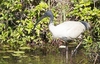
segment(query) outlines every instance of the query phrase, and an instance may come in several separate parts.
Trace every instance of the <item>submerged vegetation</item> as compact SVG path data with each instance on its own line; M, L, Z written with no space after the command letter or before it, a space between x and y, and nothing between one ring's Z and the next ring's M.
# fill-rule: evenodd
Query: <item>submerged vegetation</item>
M62 22L62 21L69 20L87 21L88 22L91 24L91 29L88 31L84 33L83 40L82 49L86 50L84 52L88 58L89 59L88 62L96 64L96 63L100 63L100 26L100 1L98 0L62 0L63 1L59 0L1 0L0 3L0 58L1 56L0 61L4 62L3 64L8 64L2 59L4 58L8 58L12 57L12 56L16 58L19 57L19 58L23 57L27 57L26 53L31 53L36 55L40 54L44 54L45 55L49 53L59 53L58 48L57 50L57 44L58 43L54 43L54 41L51 34L48 29L48 25L49 19L47 18L43 19L37 26L35 30L35 34L33 31L34 25L37 20L41 17L42 13L49 9L50 10L53 12L54 16L55 25L56 24L58 24ZM39 61L39 56L37 56L36 57ZM54 45L55 44L56 44L56 46ZM52 63L53 64L53 60ZM38 62L37 64L39 64ZM0 63L1 64L3 63Z

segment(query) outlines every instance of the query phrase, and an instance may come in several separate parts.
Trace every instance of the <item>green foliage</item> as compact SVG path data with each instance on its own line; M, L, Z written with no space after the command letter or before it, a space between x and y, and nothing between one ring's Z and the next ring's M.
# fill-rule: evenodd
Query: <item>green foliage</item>
M89 1L80 0L79 3L74 4L74 8L73 11L72 11L68 14L72 16L77 16L80 20L89 21L96 21L96 18L94 17L99 17L99 13L100 13L99 9L95 8L94 8L90 5L94 3L93 2L88 0Z
M91 40L89 39L94 40L90 42L96 41L99 41L100 39L100 27L99 29L100 23L100 10L95 7L91 6L92 4L93 6L93 2L88 0L87 1L81 0L79 2L74 4L74 8L67 16L73 17L74 15L78 20L83 21L88 21L90 23L92 30L90 32L90 38L88 34L87 38L84 40L88 39L86 40Z
M13 50L17 50L19 54L20 49L22 52L26 52L23 50L28 50L32 48L26 46L29 46L27 45L33 46L33 50L34 50L40 47L41 49L45 49L46 47L46 52L50 52L51 50L55 51L55 49L52 45L50 49L50 44L44 45L42 44L46 43L51 42L51 35L48 29L48 25L49 19L47 18L43 19L37 26L35 29L35 33L33 33L34 24L35 24L37 20L41 17L42 13L43 12L47 10L49 7L49 10L52 6L52 9L51 9L54 15L54 21L62 21L63 18L65 21L65 13L67 14L67 18L68 17L74 18L74 20L87 21L89 22L91 26L91 30L86 32L84 38L84 42L83 40L84 47L88 53L88 54L92 54L91 52L98 54L100 51L99 52L100 44L100 10L98 5L97 5L98 7L94 6L94 3L100 3L100 1L94 2L92 1L94 0L71 0L72 6L67 6L62 2L62 3L58 1L58 2L55 1L51 2L51 0L45 2L48 2L46 3L42 1L45 1L43 0L24 0L1 0L0 3L0 49L5 50L9 50L9 49ZM70 9L72 10L69 13L64 11L68 11L68 9ZM15 56L16 56L16 53L13 52ZM73 9L73 11L71 8L70 7L74 8ZM47 3L49 4L49 6L48 7ZM62 5L57 5L60 4Z
M33 5L31 2L32 1L27 0L25 1L21 0L23 1L17 0L11 0L5 1L7 0L2 0L2 3L0 5L0 11L1 9L0 16L0 44L3 45L7 45L11 48L9 49L13 49L18 50L20 47L27 46L27 42L29 42L34 39L35 39L36 36L33 36L32 31L32 30L34 26L34 24L36 20L36 16L40 14L40 11L44 10L48 8L48 5L44 2L38 3L40 4L35 7L30 6ZM25 4L28 5L29 5L29 8L27 5L25 8ZM39 28L38 27L36 31L39 31ZM39 34L41 32L37 33Z
M73 17L75 17L77 21L78 20L83 21L88 21L89 22L91 26L91 30L90 30L86 33L85 34L84 38L84 42L83 42L85 46L83 47L85 48L87 52L90 56L94 54L91 53L99 54L97 53L100 52L99 50L100 46L100 9L98 9L98 8L93 6L94 4L94 2L89 0L84 1L86 0L81 0L77 2L73 0L74 6L73 10L66 16ZM93 59L92 57L91 59Z

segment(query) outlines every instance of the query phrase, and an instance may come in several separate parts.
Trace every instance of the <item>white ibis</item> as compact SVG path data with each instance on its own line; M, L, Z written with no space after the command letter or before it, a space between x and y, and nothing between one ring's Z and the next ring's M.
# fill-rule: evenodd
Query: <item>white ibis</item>
M53 16L52 12L49 10L47 11L46 11L42 17L38 20L34 26L34 30L36 26L43 18L48 17L50 18L49 26L49 30L50 30L54 38L59 38L65 41L72 40L79 37L84 31L90 28L90 27L89 23L82 21L81 22L77 21L67 21L55 26L53 22L54 17ZM66 59L68 62L68 56L65 56L67 57ZM66 50L68 51L68 48ZM66 54L68 55L68 52Z
M70 40L71 40L78 37L86 30L90 28L90 27L89 23L82 21L81 22L77 21L67 21L60 24L56 26L54 26L53 20L54 18L52 13L49 9L49 11L46 11L44 15L38 20L34 26L34 30L36 26L43 18L48 17L50 18L49 26L49 30L50 30L54 38L59 38L65 41Z

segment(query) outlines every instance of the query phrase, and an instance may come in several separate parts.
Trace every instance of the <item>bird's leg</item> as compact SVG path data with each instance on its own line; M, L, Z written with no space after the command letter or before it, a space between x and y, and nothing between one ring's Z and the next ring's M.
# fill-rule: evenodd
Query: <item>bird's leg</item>
M68 64L68 45L66 45L66 64Z
M59 48L61 55L63 55L64 58L67 58L63 61L66 62L66 64L68 64L68 45L69 44L65 43L66 42L61 39L59 39L59 44L60 42L59 47Z

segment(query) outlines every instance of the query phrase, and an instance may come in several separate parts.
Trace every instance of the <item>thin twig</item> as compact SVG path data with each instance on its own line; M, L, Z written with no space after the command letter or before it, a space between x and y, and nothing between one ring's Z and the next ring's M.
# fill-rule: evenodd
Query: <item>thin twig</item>
M85 60L83 58L78 64L83 64L81 63Z
M96 56L94 60L94 63L92 64L96 64L96 61L99 55L97 53Z
M82 43L81 41L74 50L71 55L72 57L76 51Z

